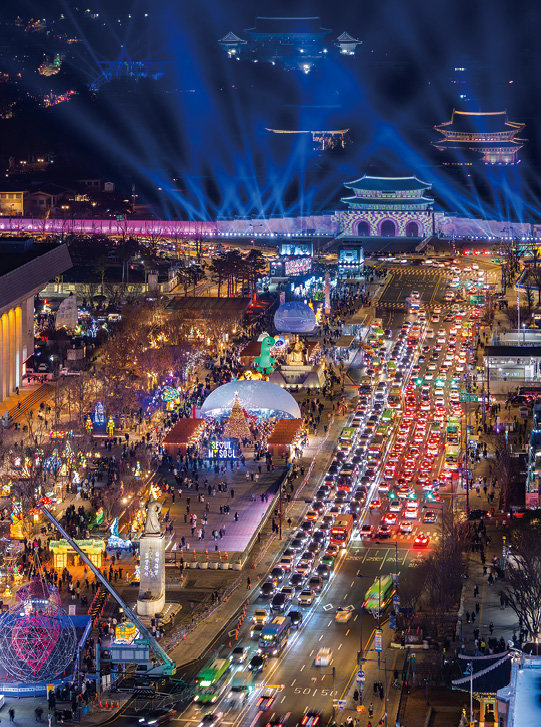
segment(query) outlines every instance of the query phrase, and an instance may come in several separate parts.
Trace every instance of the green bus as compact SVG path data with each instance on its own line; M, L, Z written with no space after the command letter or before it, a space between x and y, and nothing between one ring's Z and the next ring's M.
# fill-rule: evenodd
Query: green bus
M196 681L197 682L196 693L194 697L194 701L202 704L212 703L216 702L224 688L227 681L230 664L229 659L215 659L212 663L198 674Z
M395 590L391 575L377 577L366 592L363 607L377 618L384 609L391 603Z
M339 437L339 441L346 443L352 443L356 433L356 427L349 427L347 426L343 428Z

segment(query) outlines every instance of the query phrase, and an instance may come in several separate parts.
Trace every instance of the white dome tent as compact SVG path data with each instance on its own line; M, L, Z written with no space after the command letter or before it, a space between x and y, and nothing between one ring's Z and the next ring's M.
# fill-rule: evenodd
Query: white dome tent
M206 416L216 416L231 411L236 392L237 393L243 408L254 413L262 414L273 411L278 413L281 418L289 418L298 419L302 418L299 405L291 394L280 386L267 381L255 380L242 380L240 381L232 381L217 388L208 395L201 408L201 415Z

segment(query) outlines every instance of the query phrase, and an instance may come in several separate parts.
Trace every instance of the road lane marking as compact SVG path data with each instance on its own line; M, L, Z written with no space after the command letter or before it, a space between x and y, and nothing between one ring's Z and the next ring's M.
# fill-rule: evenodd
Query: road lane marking
M332 622L332 620L333 619L329 620L328 624L328 628L331 624Z
M294 685L296 681L296 677L292 682L290 686L294 686Z
M338 651L342 646L342 641L337 648Z
M319 641L321 641L323 638L324 634L321 634L318 640Z
M313 657L311 656L313 655L315 650L312 650L309 655L309 657Z
M354 618L354 623L358 618L358 614L356 614Z
M379 570L381 570L390 551L388 550L387 550L380 566Z
M354 585L355 581L352 581L350 585L350 587L351 589Z
M305 666L305 664L303 664L300 670L302 672L304 670Z
M348 627L348 631L347 629L345 636L347 637L349 634L350 633L350 629Z

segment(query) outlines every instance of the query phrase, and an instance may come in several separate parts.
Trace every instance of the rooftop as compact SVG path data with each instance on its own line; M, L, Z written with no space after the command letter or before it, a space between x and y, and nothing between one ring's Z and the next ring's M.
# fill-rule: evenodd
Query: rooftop
M303 425L303 419L279 419L267 440L267 444L290 444L299 433Z
M451 120L435 126L434 128L444 134L449 131L454 131L464 133L484 133L508 131L514 130L515 133L524 128L525 124L518 122L509 122L506 111L494 112L470 112L458 111L454 109L451 116Z
M509 345L508 346L502 345L498 345L494 346L489 346L485 347L485 357L503 357L507 356L512 357L541 357L541 346L531 345L533 346Z
M353 189L388 192L397 191L409 191L416 190L423 191L431 188L432 184L423 182L414 176L404 177L376 177L367 175L363 175L361 178L344 184L344 186Z
M46 285L48 281L63 273L71 267L71 259L66 245L42 244L34 245L16 252L9 252L0 254L0 304L0 308L10 305L24 296L33 294ZM11 238L3 238L9 246L13 243ZM0 239L0 253L1 247L2 239Z
M196 418L182 418L176 422L176 423L164 438L164 444L174 444L187 443L194 435L198 435L200 431L205 427L205 420Z
M388 205L402 205L406 207L409 205L420 206L425 206L428 204L433 204L434 200L423 196L419 197L407 197L403 198L397 197L379 197L375 198L356 196L341 198L341 202L348 204L367 205L380 205L382 208Z

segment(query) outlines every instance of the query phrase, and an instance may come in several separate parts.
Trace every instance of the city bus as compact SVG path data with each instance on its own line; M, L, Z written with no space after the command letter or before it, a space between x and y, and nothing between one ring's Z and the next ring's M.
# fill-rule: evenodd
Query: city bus
M446 430L447 440L448 444L458 444L460 437L461 427L460 418L451 416L448 418Z
M228 679L230 664L229 659L215 659L211 664L199 673L196 680L197 686L194 701L203 704L212 703L216 702L224 688Z
M275 656L279 654L287 642L292 620L287 616L275 616L271 622L265 625L260 633L258 653Z
M392 424L395 418L396 414L395 410L392 408L388 408L383 411L381 415L381 422L386 425ZM391 392L396 388L401 392L400 387L392 387Z
M349 427L347 426L343 428L339 437L339 442L342 443L352 444L357 430L353 427Z
M354 520L352 514L344 514L337 517L331 527L330 543L338 545L342 548L346 548L350 540L352 533Z
M395 590L391 575L384 575L386 576L377 577L366 592L363 607L370 612L376 617L391 603Z
M451 444L447 443L445 449L445 469L452 471L458 471L459 458L460 454L458 445Z

